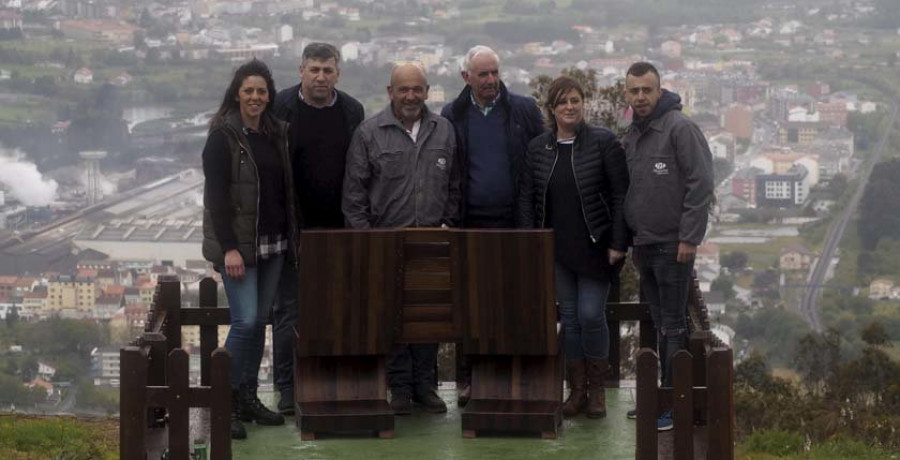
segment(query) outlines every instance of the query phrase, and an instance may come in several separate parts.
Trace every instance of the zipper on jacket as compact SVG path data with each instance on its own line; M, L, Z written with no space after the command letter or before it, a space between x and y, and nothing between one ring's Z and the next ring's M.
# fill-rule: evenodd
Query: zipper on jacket
M289 249L293 256L293 264L295 269L299 269L299 250L297 246L299 245L299 203L294 203L293 211L294 215L294 223L288 219L288 236L290 248ZM288 167L291 160L290 155L288 135L290 123L286 123L283 135L284 142L283 147L285 153L282 157L283 164L282 167L285 172L285 176L293 173L292 169L288 173ZM297 199L292 188L288 193L293 196L295 201ZM285 180L286 189L289 181ZM290 206L289 201L286 205ZM291 184L293 179L291 176Z
M600 200L607 212L607 215L610 220L611 223L612 221L612 216L611 211L603 196L601 192L598 196Z
M582 195L578 182L577 176L574 163L574 159L576 151L578 139L573 142L572 155L570 156L573 176L580 206L586 227L588 231L591 241L596 244L597 240L593 234L588 221L584 207Z
M254 251L255 259L254 264L258 266L259 260L259 225L260 203L260 185L261 187L259 176L258 167L251 154L250 149L245 147L238 138L238 143L244 151L253 166L256 177L257 193L257 206L255 214L255 219L254 238L255 244Z
M540 228L544 228L546 223L547 208L546 207L546 201L549 189L549 184L556 166L559 157L558 150L555 143L553 148L547 150L553 150L554 154L554 160L550 172L546 181L545 186L544 193L542 201L542 216ZM551 140L554 142L556 140Z

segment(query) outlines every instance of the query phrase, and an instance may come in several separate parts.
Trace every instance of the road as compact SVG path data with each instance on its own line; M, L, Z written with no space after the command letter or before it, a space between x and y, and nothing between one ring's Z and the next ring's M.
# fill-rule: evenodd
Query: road
M880 161L898 115L898 104L895 100L893 104L890 122L874 153L859 176L859 183L852 197L836 220L831 224L827 231L822 251L812 270L808 282L808 286L801 299L800 310L812 329L817 332L823 332L823 327L819 314L818 303L826 274L847 226L854 216L865 189L874 166Z

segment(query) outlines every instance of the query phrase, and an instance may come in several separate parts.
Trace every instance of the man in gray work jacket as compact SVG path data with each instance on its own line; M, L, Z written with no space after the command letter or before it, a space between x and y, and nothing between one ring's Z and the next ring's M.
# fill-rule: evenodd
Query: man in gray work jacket
M625 204L625 216L633 235L633 258L639 272L641 292L650 307L657 333L664 386L672 386L671 359L676 352L686 346L688 335L686 308L696 250L705 235L714 190L712 158L706 139L696 124L681 112L680 96L661 88L659 73L650 63L640 62L632 65L626 74L625 97L633 110L633 121L623 139L630 177L630 185ZM658 430L667 430L673 428L671 411L665 411L658 420Z
M395 66L391 74L391 82L387 89L391 104L376 116L363 122L353 136L348 152L343 191L342 208L348 228L380 228L456 226L459 219L460 182L454 130L449 121L429 111L425 104L429 89L422 65L408 63ZM392 396L391 407L397 415L411 414L413 402L434 413L446 412L446 405L436 393L434 373L438 344L397 344L389 358L387 373Z

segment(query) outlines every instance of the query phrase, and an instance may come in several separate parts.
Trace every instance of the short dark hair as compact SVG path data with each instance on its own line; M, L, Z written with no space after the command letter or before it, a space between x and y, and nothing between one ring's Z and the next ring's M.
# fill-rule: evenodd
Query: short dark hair
M657 76L658 83L661 83L660 75L658 71L655 66L648 62L636 62L630 66L626 73L626 78L628 75L632 75L636 77L641 77L649 72Z
M549 129L555 132L557 128L555 117L553 112L557 102L568 94L572 90L577 91L583 100L585 96L585 92L583 87L579 81L571 77L563 75L553 80L548 87L543 106L546 116L546 123Z
M277 93L270 69L263 61L254 58L236 69L232 79L223 97L223 100L219 108L210 121L210 131L223 126L226 121L227 116L233 111L239 110L239 103L237 99L239 91L243 83L248 77L255 76L261 77L265 80L270 100L263 112L263 118L269 113L275 96Z
M340 64L341 59L339 50L333 45L322 42L314 42L307 45L303 50L301 64L306 62L309 59L313 59L321 61L325 61L332 58L335 59L336 66Z

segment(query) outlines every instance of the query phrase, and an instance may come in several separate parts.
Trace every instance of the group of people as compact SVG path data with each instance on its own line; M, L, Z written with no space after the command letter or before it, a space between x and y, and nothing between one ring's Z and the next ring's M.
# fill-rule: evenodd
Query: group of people
M585 122L585 88L575 79L563 75L549 84L540 109L534 99L510 92L501 80L499 54L485 46L474 46L465 56L460 74L467 85L438 115L427 107L429 87L425 70L418 62L394 65L387 90L390 103L378 114L366 120L362 104L336 87L341 74L339 50L328 43L312 43L302 53L299 84L276 93L270 70L257 59L238 67L211 124L202 160L205 177L203 254L221 272L232 318L226 346L232 355L232 438L246 438L245 422L279 426L294 411L292 343L298 308L297 237L303 229L430 227L497 228L553 228L555 242L555 284L570 393L563 406L564 416L605 417L604 383L610 342L604 308L612 281L631 246L643 297L649 302L658 333L663 384L671 386L670 358L687 344L686 305L696 247L704 237L713 190L711 153L700 129L682 113L679 96L661 88L659 72L648 62L634 63L626 74L624 97L633 110L633 121L621 141L608 129ZM396 344L386 364L394 414L410 414L415 406L436 414L448 410L434 387L438 344ZM269 309L273 312L274 383L281 396L277 413L263 406L256 393ZM463 407L470 397L470 368L464 360L458 402ZM659 429L671 429L671 412L660 414Z

